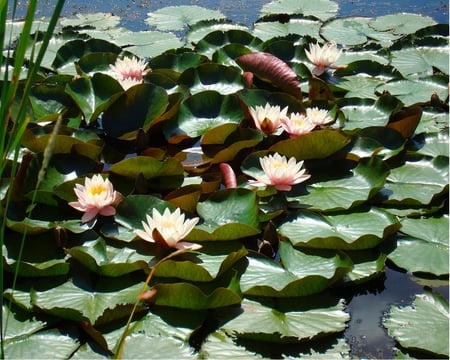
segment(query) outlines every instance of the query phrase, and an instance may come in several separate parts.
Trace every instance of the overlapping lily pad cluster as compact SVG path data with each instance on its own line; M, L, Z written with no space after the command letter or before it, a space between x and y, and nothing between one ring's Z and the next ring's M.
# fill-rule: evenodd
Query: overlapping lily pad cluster
M114 356L121 345L124 358L159 357L219 358L223 356L268 357L348 357L350 349L343 335L349 316L341 292L380 276L387 266L441 280L448 276L448 26L419 15L403 14L373 18L338 18L336 3L325 1L276 1L265 5L253 29L224 19L211 11L202 12L189 7L167 8L149 15L148 23L173 32L154 31L131 33L118 28L115 17L85 26L90 18L64 19L28 102L31 119L22 142L23 148L16 177L2 179L2 198L11 195L5 215L7 237L2 251L6 270L4 318L9 318L5 334L7 357L71 356L81 358ZM402 347L448 357L448 303L431 290L416 298L415 319L427 319L432 310L433 325L408 319L408 313L393 309L383 323ZM139 293L141 299L123 345L119 341ZM42 181L37 182L48 145L52 154ZM401 320L413 324L411 334L398 331ZM185 250L157 264L175 248ZM434 341L419 341L424 333L433 333ZM153 273L149 285L142 288L151 269ZM320 123L308 123L314 116Z

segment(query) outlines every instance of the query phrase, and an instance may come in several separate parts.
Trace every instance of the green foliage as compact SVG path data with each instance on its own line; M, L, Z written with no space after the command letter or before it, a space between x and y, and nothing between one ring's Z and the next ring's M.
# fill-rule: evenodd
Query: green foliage
M158 30L135 33L117 27L119 18L109 14L80 15L60 21L54 35L39 33L31 18L22 23L3 23L19 41L10 53L3 38L1 118L3 124L1 182L2 247L4 296L2 334L5 357L140 358L156 357L211 358L229 357L264 358L349 358L351 349L342 335L351 316L342 294L355 294L360 286L382 277L387 266L448 285L449 264L448 257L448 30L426 17L409 13L377 17L336 18L338 7L333 1L280 1L266 3L253 29L227 20L221 13L195 6L167 7L148 15L147 23ZM425 289L408 307L391 306L382 323L404 349L426 356L448 356L448 302ZM201 245L200 250L175 252L137 236L149 214L180 208L187 219L200 218L185 240ZM317 107L328 112L331 121L295 138L280 128L268 134L258 129L249 109L268 104L287 109L287 116ZM121 196L113 205L116 213L82 224L80 212L67 204L78 200L73 188L95 174L106 176ZM275 152L300 162L310 177L285 192L271 186L255 188L248 181L265 175L260 159ZM344 50L334 67L317 76L306 52L312 44L335 40ZM134 56L145 61L146 70L137 75L139 82L128 86L110 70L117 60ZM25 62L31 46L45 62ZM152 238L164 237L153 230ZM24 78L22 66L30 72Z

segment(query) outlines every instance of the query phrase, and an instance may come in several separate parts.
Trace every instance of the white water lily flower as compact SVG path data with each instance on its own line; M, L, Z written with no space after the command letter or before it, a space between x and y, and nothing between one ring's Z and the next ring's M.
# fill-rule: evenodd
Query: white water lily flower
M311 71L314 75L318 76L324 73L327 68L333 68L333 65L339 58L341 56L342 50L338 49L335 42L332 41L322 46L318 44L310 44L309 50L304 50L307 56L311 63L313 63L316 67Z
M328 111L324 109L319 109L318 107L315 107L311 108L307 108L306 111L306 117L309 121L310 122L316 126L322 127L324 125L333 121L333 118L330 116Z
M308 117L303 114L297 113L291 113L290 117L286 117L282 122L282 126L285 131L289 134L291 138L295 138L302 135L309 133L314 129L316 125L310 121Z
M290 191L293 185L298 184L310 178L310 174L305 174L306 169L302 169L303 161L297 162L294 157L289 158L289 160L284 156L277 153L266 156L260 159L261 166L264 171L264 176L258 177L255 176L256 181L250 180L249 184L253 186L263 186L270 185L281 191Z
M78 210L84 212L84 214L81 219L82 222L88 222L95 218L98 214L106 216L110 216L115 215L116 211L114 207L121 198L121 194L114 190L112 183L107 179L103 179L101 175L97 174L90 178L85 177L85 185L77 184L75 186L74 191L78 198L78 201L74 202L69 202L69 205Z
M147 68L147 64L144 60L140 60L135 57L126 57L122 59L117 59L114 65L110 65L110 75L116 79L121 85L125 90L137 84L143 83L144 76L148 74L151 70Z
M267 134L271 134L276 130L281 127L281 122L287 115L288 106L281 110L281 106L271 106L268 102L264 107L262 106L249 107L249 111L254 121L256 127L260 130Z
M147 241L157 243L167 248L185 249L194 250L200 249L202 245L179 241L186 237L196 225L200 218L197 217L185 220L185 215L181 213L179 207L172 213L167 207L162 215L157 209L153 208L151 217L148 213L146 216L146 222L142 221L143 230L138 229L134 231L138 236Z

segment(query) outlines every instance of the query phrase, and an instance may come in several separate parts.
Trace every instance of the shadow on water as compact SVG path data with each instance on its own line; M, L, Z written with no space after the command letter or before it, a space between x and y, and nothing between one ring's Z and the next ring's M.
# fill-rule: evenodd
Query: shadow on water
M348 293L339 293L345 297L348 305L347 310L351 315L351 319L344 334L351 348L351 355L358 358L386 359L394 357L398 346L392 338L387 335L387 330L381 325L382 317L389 311L390 305L403 306L409 306L413 301L416 294L423 294L425 285L432 286L433 290L441 294L444 298L449 299L449 286L440 286L439 280L432 280L422 279L387 267L385 273L379 277L355 288L348 289ZM415 354L419 359L421 354Z

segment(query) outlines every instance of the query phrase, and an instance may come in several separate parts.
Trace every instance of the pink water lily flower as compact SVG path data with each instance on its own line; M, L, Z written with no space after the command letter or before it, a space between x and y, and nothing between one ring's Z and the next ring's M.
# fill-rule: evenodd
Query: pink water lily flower
M313 75L319 76L325 72L329 68L333 68L333 65L339 58L341 56L342 50L338 49L336 42L330 41L332 42L327 43L322 46L318 44L310 44L309 51L305 50L306 55L310 61L315 67L312 71Z
M302 135L309 133L317 126L310 121L308 117L304 114L296 113L291 113L290 117L286 117L282 122L282 126L285 131L289 134L291 138L295 138Z
M90 178L86 177L84 186L80 184L75 185L74 191L78 198L78 201L74 202L69 202L69 205L78 210L84 212L84 214L80 220L84 223L93 220L97 215L110 216L115 215L116 211L115 207L122 197L120 193L114 190L113 186L109 179L103 179L102 175L97 174Z
M255 175L256 181L250 179L249 184L256 187L270 185L281 191L290 191L293 185L298 184L310 178L310 174L305 174L306 170L302 169L303 161L297 162L294 157L289 158L289 160L284 156L277 153L266 156L260 159L261 166L264 172L264 176L256 177Z
M147 241L160 244L164 247L169 248L196 250L201 248L201 245L182 241L191 231L199 221L198 217L185 220L185 215L181 213L180 209L178 208L172 213L167 207L162 215L157 209L153 208L151 217L148 213L146 216L146 222L142 220L142 225L144 230L136 229L135 232L139 237Z
M264 107L260 106L250 107L249 110L250 114L252 117L257 128L267 134L271 134L272 133L281 127L281 122L287 115L288 107L283 108L282 110L280 106L271 106L268 102Z
M147 66L147 62L146 62L135 57L125 57L122 59L117 59L114 65L110 65L110 72L111 76L115 78L122 86L126 90L132 86L138 84L143 83L144 76L148 74L151 70Z
M312 108L307 108L306 111L306 117L309 121L311 123L315 125L320 127L333 121L333 118L330 116L328 111L324 109L319 109L318 107L314 107Z

